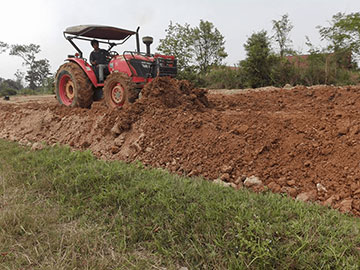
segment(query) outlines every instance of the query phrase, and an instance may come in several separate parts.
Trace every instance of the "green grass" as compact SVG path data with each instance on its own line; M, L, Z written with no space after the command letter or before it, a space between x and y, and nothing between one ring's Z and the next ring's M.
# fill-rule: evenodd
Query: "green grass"
M140 163L126 164L119 162L106 162L95 159L90 152L75 152L63 147L49 147L36 152L0 139L0 269L178 269L183 266L189 269L360 269L360 219L339 213L321 206L303 203L271 193L255 194L246 190L237 191L216 185L200 179L191 179L172 175L162 170L146 169Z

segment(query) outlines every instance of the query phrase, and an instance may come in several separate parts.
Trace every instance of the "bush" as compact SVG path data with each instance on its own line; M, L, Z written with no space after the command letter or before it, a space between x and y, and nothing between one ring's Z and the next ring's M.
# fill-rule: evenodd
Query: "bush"
M239 67L228 67L222 66L224 67L215 67L211 69L209 73L208 73L204 76L205 84L206 87L214 89L239 89L244 88L244 78L245 78L243 70Z
M198 69L194 66L189 66L191 67L186 67L185 69L178 71L177 78L177 79L182 80L187 80L191 82L194 86L199 87L203 87L205 86L205 82L202 75L198 72Z
M17 93L18 92L14 89L7 88L3 89L0 89L0 96L7 96L16 95Z
M339 85L350 84L355 84L359 82L359 78L356 72L344 66L342 62L339 60L339 56L335 54L330 54L319 53L315 54L310 54L306 61L306 66L299 68L299 72L301 76L299 83L305 85L328 84L326 85L333 84Z
M347 85L352 84L356 84L360 82L360 73L354 68L350 69L341 62L338 55L321 53L313 53L308 56L304 57L299 56L291 61L285 57L282 58L273 54L267 55L264 64L268 67L260 71L255 67L251 73L249 70L249 62L242 61L238 67L221 66L213 67L206 73L200 73L197 68L193 66L179 72L177 78L188 80L193 83L196 87L204 87L212 89L242 89L248 87L255 87L271 86L282 87L287 84L294 85L304 85L308 86L322 84Z
M296 85L299 80L299 74L294 64L291 63L287 58L283 58L275 56L273 56L273 65L271 69L271 74L270 76L274 86L281 87L285 85L285 84Z

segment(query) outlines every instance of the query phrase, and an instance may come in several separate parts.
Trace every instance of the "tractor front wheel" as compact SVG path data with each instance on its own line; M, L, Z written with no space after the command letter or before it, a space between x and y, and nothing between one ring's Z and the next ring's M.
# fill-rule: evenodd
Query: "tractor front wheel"
M93 101L94 88L91 82L85 73L78 64L71 62L63 64L58 70L55 78L56 86L56 96L60 104L70 107L76 107L89 108Z
M105 101L110 108L115 108L123 106L129 102L130 95L133 88L131 80L128 75L120 72L114 72L108 76L104 83L103 93Z

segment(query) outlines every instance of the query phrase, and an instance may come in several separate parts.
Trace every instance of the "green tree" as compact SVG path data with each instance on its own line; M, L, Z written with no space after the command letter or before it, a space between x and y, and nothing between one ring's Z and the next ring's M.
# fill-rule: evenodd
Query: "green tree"
M245 74L248 86L255 88L256 87L260 87L267 86L272 84L271 77L271 72L272 66L274 59L271 53L270 40L265 30L255 33L253 33L244 45L246 52L246 59L240 62L240 66L242 67Z
M193 48L197 65L202 73L206 73L211 66L219 66L222 62L228 55L225 51L225 47L224 46L225 42L224 38L218 29L214 27L213 23L206 21L201 20L199 26L193 29Z
M285 55L293 53L293 51L290 46L291 46L292 42L289 35L293 27L289 18L288 14L284 14L280 20L274 20L272 21L274 34L273 38L275 39L279 48L279 53L281 57L285 56Z
M224 38L211 22L201 20L199 26L192 28L188 23L183 26L177 23L173 24L171 21L166 31L166 36L164 39L160 39L160 44L157 49L163 53L173 55L177 58L179 71L184 73L184 74L195 69L203 73L207 71L210 66L221 64L222 60L227 56L224 46L225 43Z
M322 40L326 40L330 43L328 49L336 53L348 54L351 53L356 57L360 57L360 12L347 14L343 13L338 13L333 16L329 27L318 27Z
M165 31L166 35L164 39L160 39L160 43L157 49L164 54L173 55L176 57L179 71L183 71L191 66L193 57L193 51L192 46L193 42L192 37L192 30L189 24L181 25L177 23L173 24L171 20L168 27Z
M11 95L16 95L18 90L22 89L22 85L15 81L10 79L6 79L0 78L0 96Z
M11 45L10 55L19 56L24 60L23 64L28 67L26 74L25 79L29 84L29 88L34 90L41 86L46 78L50 73L50 68L49 61L46 59L36 60L36 56L40 51L40 45L31 44L29 45Z
M36 60L28 71L25 77L25 80L29 82L31 90L32 89L35 89L41 86L45 83L47 78L50 74L50 65L48 60L46 59L42 59L40 60ZM33 88L31 86L31 81L33 84Z

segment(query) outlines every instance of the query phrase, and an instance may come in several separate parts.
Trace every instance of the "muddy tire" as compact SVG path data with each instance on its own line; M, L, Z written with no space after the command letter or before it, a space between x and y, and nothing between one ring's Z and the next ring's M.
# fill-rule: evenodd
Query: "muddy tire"
M126 74L119 72L114 72L108 76L104 83L103 93L106 104L111 108L115 108L124 106L126 104L131 103L135 100L134 95L134 85L132 82L130 77Z
M55 89L57 100L58 98L59 103L69 107L76 107L89 108L93 101L94 88L91 82L85 73L78 64L71 62L63 64L58 70L55 79L55 83L56 89Z

